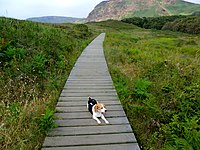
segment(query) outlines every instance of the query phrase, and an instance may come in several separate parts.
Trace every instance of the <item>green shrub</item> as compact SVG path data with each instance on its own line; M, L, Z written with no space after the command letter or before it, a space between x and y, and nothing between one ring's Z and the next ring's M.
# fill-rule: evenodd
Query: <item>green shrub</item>
M138 26L143 28L150 29L154 29L161 30L164 25L169 22L172 22L177 19L181 18L185 18L187 16L162 16L158 17L147 17L139 18L141 17L126 18L121 21L123 22L130 23Z
M39 126L42 131L43 132L48 133L49 130L56 127L57 126L54 122L54 117L53 119L54 113L54 111L53 111L48 108L47 108L44 115L43 113L42 115L39 119L38 117L38 121L37 121Z
M7 123L10 124L14 123L15 122L19 119L19 116L21 112L21 107L19 103L15 102L16 103L11 103L9 107L8 105L7 111L9 112L7 115Z
M139 99L142 100L150 97L151 94L149 92L149 88L151 84L151 82L147 80L143 79L137 79L139 80L135 80L134 85L135 89L134 87L134 96Z
M87 25L83 24L77 24L73 26L73 33L76 38L88 38L86 37L90 36L90 34L91 34Z
M61 90L68 75L78 57L87 44L90 42L94 35L91 34L83 38L79 37L75 37L73 26L66 28L65 27L61 28L50 24L43 24L13 19L4 18L0 17L0 95L0 136L0 145L0 149L40 149L45 135L50 128L54 127L53 120L53 111ZM82 34L88 30L80 28L79 34ZM46 109L47 107L52 109Z
M39 76L40 77L45 77L47 72L46 71L46 65L45 65L47 61L46 56L45 58L45 54L41 53L33 57L33 59L32 64L30 69L32 69L32 73L35 75Z
M199 34L200 32L200 28L199 24L200 24L199 18L200 18L197 14L197 16L170 16L152 17L147 17L139 18L141 17L126 18L121 21L124 22L136 25L142 28L150 29L165 30L169 30L183 32L193 34Z
M176 20L173 22L167 23L163 26L162 30L169 30L183 32L193 34L199 34L200 32L200 16L191 16L193 17L189 17L181 19Z
M175 33L166 31L144 30L136 28L132 28L120 31L108 28L105 43L105 52L110 71L117 91L124 108L135 133L140 146L145 150L150 149L156 150L167 149L195 149L193 150L199 149L199 130L200 126L199 122L200 114L199 108L200 104L199 93L200 82L199 57L199 36L180 33ZM132 42L132 36L138 37L138 42ZM106 28L108 23L104 24Z

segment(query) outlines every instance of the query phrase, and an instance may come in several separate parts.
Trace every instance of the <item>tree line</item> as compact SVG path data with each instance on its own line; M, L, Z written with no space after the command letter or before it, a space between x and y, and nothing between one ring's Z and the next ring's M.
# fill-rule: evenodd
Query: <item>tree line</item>
M151 17L138 17L126 18L121 21L132 24L133 24L142 28L151 29L163 30L167 30L183 32L193 34L199 34L200 32L200 12L195 12L193 15L187 16L178 15L170 16Z

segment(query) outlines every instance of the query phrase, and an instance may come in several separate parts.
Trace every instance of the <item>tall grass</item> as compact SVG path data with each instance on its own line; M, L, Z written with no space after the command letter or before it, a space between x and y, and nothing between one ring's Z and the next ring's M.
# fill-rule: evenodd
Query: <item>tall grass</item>
M170 32L140 29L133 26L129 28L123 29L123 26L128 26L119 22L111 22L116 25L112 28L108 27L109 22L105 24L105 30L107 33L106 39L104 44L106 57L114 82L116 88L127 115L142 149L148 150L169 149L177 150L180 149L200 149L199 145L200 141L200 124L199 120L200 116L200 52L199 35L193 35L174 32ZM101 28L104 26L101 23ZM99 26L99 24L94 25Z
M0 96L0 149L40 149L44 137L49 129L55 127L53 120L54 108L60 92L69 73L79 55L86 45L90 42L94 35L91 34L86 25L54 25L35 23L5 18L0 18Z

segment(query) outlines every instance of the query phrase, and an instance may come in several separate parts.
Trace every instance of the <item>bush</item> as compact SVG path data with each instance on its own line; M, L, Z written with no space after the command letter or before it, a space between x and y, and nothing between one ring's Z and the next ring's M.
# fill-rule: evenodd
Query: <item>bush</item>
M200 32L200 18L199 16L195 17L197 16L193 17L189 17L181 19L176 20L173 22L167 23L163 26L162 30L169 30L183 32L193 34L199 34Z
M41 114L43 115L39 118L38 118L37 122L39 126L42 131L43 132L47 134L48 133L50 129L57 127L57 125L55 124L53 116L54 116L54 111L53 111L48 108L47 107L45 114Z
M31 73L39 77L45 77L47 73L46 65L45 65L47 61L47 59L46 59L44 54L42 53L39 54L33 57L32 63L30 67L31 67L30 69L32 70Z
M147 17L139 18L141 17L126 18L121 21L124 22L136 25L142 28L150 29L165 30L169 30L183 32L193 34L199 34L200 32L200 19L199 15L195 14L197 15L187 16L170 16L152 17Z
M83 24L77 24L73 26L73 33L76 38L86 38L91 35L91 32L90 34L89 29L87 25Z
M105 43L105 53L114 83L121 101L138 140L142 149L171 149L175 150L186 149L200 149L199 146L200 113L199 109L200 103L200 86L199 53L199 36L186 34L152 30L144 30L135 28L137 29L114 31L109 29ZM132 42L132 35L139 38L138 42Z
M85 38L78 37L74 38L73 27L65 28L59 27L49 24L34 23L29 21L23 21L5 18L0 17L0 95L0 136L0 145L0 149L40 149L45 135L50 128L54 127L53 120L53 112L56 103L65 81L77 58L85 47L93 37L89 37ZM75 30L79 29L79 33L84 35L89 30L82 26Z
M142 17L144 18L136 17L123 19L122 22L130 23L138 26L143 28L150 29L154 29L161 30L164 25L169 22L172 22L177 19L181 18L185 18L185 16L162 16L160 17Z
M133 96L140 100L143 100L150 97L151 94L149 92L149 88L151 84L151 82L147 80L143 79L137 79L139 80L135 80L134 87L135 87L134 90L134 94Z

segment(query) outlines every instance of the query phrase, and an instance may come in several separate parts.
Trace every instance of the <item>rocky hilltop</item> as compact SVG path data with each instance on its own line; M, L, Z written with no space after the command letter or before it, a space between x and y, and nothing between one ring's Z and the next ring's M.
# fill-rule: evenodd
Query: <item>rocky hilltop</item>
M200 10L200 5L198 4L194 4L180 0L109 0L107 1L103 1L95 7L93 11L88 15L87 20L88 22L97 21L102 21L106 20L111 19L119 20L127 17L131 17L135 16L140 17L151 17L167 15L177 15L184 14L184 15L193 13L194 12Z

